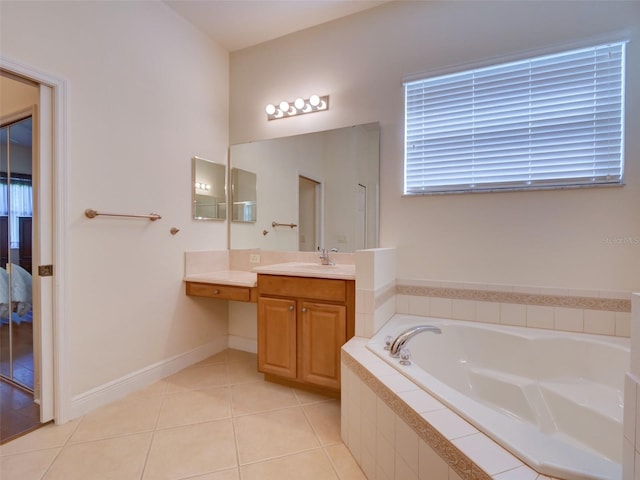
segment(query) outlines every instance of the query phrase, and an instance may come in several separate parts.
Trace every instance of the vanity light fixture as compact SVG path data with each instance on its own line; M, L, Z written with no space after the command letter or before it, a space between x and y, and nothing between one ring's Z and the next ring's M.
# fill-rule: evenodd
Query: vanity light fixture
M211 188L209 184L198 182L196 182L195 185L196 189L206 190L210 190L210 188Z
M273 104L268 104L265 108L268 120L272 120L321 111L329 109L329 95L324 96L312 95L308 99L298 98L293 102L282 101L277 106Z

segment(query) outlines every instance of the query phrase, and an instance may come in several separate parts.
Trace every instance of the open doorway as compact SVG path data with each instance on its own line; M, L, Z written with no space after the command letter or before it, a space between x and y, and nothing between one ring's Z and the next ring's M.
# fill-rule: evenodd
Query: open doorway
M38 84L3 74L0 78L3 95L0 113L0 439L3 443L40 425L40 409L36 392L37 378L34 350L34 309L32 265L34 184L33 180L35 144L34 124L39 98ZM11 100L7 100L7 91L11 92Z
M298 201L299 205L298 214L299 237L298 246L298 251L317 251L322 245L322 225L321 221L322 203L322 183L301 175L299 175L299 192Z

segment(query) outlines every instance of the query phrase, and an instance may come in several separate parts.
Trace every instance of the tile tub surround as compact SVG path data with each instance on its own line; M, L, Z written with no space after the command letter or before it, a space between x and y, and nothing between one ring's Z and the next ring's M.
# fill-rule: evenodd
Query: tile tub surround
M377 248L375 249L356 251L356 336L371 337L396 313L396 248Z
M632 308L631 362L630 370L625 378L623 437L623 480L637 480L640 476L640 294L635 293L631 296Z
M342 349L342 439L368 478L391 480L551 480L530 468L430 395L419 388L400 373L366 349L367 339L355 337Z
M356 336L371 337L396 313L491 323L626 337L630 337L631 323L630 292L590 290L516 285L487 284L421 279L396 278L396 251L392 248L379 248L356 252Z
M578 332L626 337L630 337L631 315L630 293L625 292L595 291L543 288L539 287L471 284L423 280L398 280L396 286L396 313L403 313L452 319Z

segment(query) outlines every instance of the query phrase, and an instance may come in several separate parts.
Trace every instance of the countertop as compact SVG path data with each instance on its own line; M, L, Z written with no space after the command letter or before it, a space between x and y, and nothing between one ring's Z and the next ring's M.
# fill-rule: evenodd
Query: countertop
M196 274L192 274L184 276L184 281L193 282L216 284L247 287L257 287L257 274L253 272L233 270L222 270L224 271L219 271Z
M323 265L319 263L289 262L285 263L261 266L253 268L253 272L261 274L278 275L306 277L336 279L351 280L355 280L355 265L351 264Z

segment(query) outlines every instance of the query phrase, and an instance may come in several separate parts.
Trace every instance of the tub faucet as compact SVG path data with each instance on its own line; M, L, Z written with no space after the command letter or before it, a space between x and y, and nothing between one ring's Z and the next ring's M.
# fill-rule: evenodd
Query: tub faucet
M430 325L418 325L420 326L415 326L408 329L399 334L392 343L390 349L390 355L396 358L400 356L400 351L409 340L416 335L422 332L431 332L436 334L440 334L442 333L440 328Z

